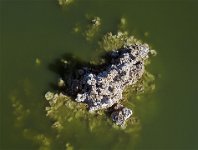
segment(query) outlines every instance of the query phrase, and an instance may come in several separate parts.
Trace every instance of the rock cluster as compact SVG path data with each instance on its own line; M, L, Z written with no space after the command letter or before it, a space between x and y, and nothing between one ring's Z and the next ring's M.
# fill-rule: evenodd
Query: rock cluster
M132 115L132 110L128 108L127 108L120 104L116 104L113 108L113 112L112 110L111 116L112 120L117 124L115 125L121 125L121 126L125 124L126 120Z
M72 87L78 89L77 95L75 100L78 102L82 102L87 104L90 112L91 112L103 109L107 109L111 107L115 104L119 103L122 98L122 94L126 86L132 85L136 83L142 76L144 72L144 60L148 59L149 47L147 44L134 44L121 49L110 52L109 57L111 63L106 65L106 69L96 73L87 68L82 68L79 72L81 78L77 80L77 79L73 80ZM132 115L132 111L129 109L124 107L120 107L119 109L112 113L112 118L116 123L116 124L120 125L124 124L126 119L127 119Z

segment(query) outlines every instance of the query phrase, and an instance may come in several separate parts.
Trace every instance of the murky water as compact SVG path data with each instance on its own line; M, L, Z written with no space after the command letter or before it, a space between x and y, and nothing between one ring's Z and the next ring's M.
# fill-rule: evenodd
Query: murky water
M0 86L1 96L1 149L38 149L41 144L43 149L47 147L47 140L40 135L44 135L52 140L57 140L51 145L51 149L65 149L65 143L68 142L73 145L74 149L198 149L198 144L197 140L198 138L197 100L198 68L197 70L198 59L197 32L198 23L197 19L198 9L198 2L194 1L177 1L173 2L166 0L160 2L152 0L148 1L127 0L123 1L119 0L78 0L66 9L60 8L55 0L0 0L1 10L1 50L0 69L1 82ZM65 135L61 135L63 141L60 141L55 138L57 134L51 127L51 122L46 118L44 109L46 104L43 97L45 92L51 89L50 83L56 82L58 75L49 70L49 65L65 53L70 53L84 60L89 60L96 55L97 42L104 33L111 31L115 33L117 30L117 26L121 17L127 18L127 27L130 32L138 38L150 44L158 52L158 56L152 59L152 63L149 67L150 72L157 76L155 93L146 96L144 101L136 102L137 113L141 121L141 132L136 136L102 127L95 133L87 132L86 126L81 126L78 122L68 125ZM76 34L73 29L76 25L80 25L83 29L87 24L86 15L100 16L102 22L102 26L98 34L93 41L89 42L80 34ZM14 102L18 101L19 111L13 109L12 104Z

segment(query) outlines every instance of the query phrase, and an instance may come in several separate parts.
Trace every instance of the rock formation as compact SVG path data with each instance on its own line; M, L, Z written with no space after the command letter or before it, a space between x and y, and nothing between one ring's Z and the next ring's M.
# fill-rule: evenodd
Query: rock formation
M148 58L149 48L148 44L135 44L133 45L127 46L118 50L114 50L109 53L110 64L107 64L105 69L99 72L95 72L90 68L85 67L79 70L80 78L72 80L71 88L72 86L72 92L76 93L76 102L82 102L87 104L90 112L94 112L94 111L107 109L118 103L119 104L122 99L122 94L125 88L130 85L134 85L142 76L144 72L144 61ZM119 109L115 109L111 116L113 120L118 125L124 125L126 120L132 115L132 111L130 109L120 106Z

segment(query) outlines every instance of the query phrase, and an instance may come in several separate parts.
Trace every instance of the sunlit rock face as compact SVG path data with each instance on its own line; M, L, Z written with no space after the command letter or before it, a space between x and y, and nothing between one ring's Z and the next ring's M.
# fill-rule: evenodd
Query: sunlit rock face
M122 94L126 86L132 85L136 83L142 76L144 72L144 60L148 59L149 47L147 44L140 44L138 45L134 45L128 46L124 48L110 52L109 58L111 63L106 65L106 69L102 70L101 72L97 73L92 72L90 68L84 68L80 70L81 78L77 80L73 80L73 84L74 90L78 88L78 92L75 100L78 102L82 102L87 104L90 112L97 111L97 110L106 109L111 107L122 99ZM130 117L127 116L122 118L126 119ZM131 111L130 115L132 114Z

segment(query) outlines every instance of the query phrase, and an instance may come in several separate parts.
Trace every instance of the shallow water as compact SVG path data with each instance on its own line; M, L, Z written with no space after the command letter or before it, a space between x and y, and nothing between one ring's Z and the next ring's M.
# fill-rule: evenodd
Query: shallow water
M97 42L104 33L111 31L115 33L117 30L117 26L121 17L127 18L127 27L130 32L138 38L150 44L159 53L156 57L152 59L152 63L149 67L149 71L153 73L156 77L156 88L155 92L145 97L144 101L140 101L136 102L136 110L141 122L142 127L138 137L118 131L100 127L96 133L87 132L86 126L81 126L77 121L68 126L64 141L56 141L52 148L64 149L66 142L70 142L74 147L74 149L185 149L198 149L198 129L197 131L198 121L196 114L198 113L197 104L197 95L198 71L197 67L198 59L197 32L198 20L197 22L198 4L196 1L155 1L119 0L111 1L97 0L93 1L89 0L78 0L66 9L60 8L55 0L30 0L26 1L18 0L1 0L1 58L0 63L1 67L1 82L0 86L1 92L1 149L38 149L41 144L35 140L29 139L28 136L24 137L23 134L29 128L32 135L43 134L50 137L56 137L56 132L51 129L51 123L45 116L44 108L46 104L43 97L45 92L51 89L50 83L55 82L59 76L49 69L49 65L66 53L70 53L84 60L89 60L96 55ZM74 33L73 29L76 24L83 26L87 25L85 14L88 14L101 17L102 21L102 27L99 33L93 41L87 42L81 34ZM12 100L17 100L23 105L24 109L22 115L29 112L30 115L24 120L13 115ZM35 63L36 59L40 60L40 63ZM148 36L145 36L145 32L148 32Z

